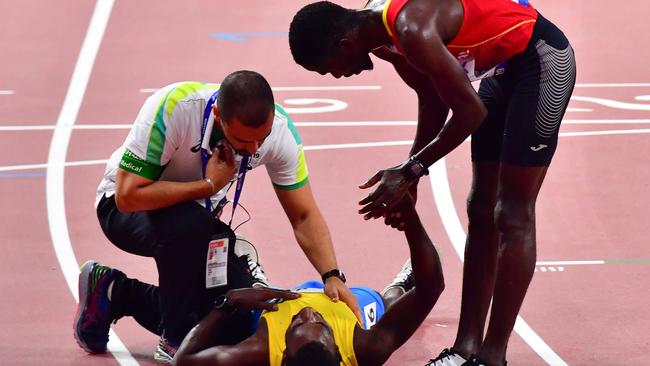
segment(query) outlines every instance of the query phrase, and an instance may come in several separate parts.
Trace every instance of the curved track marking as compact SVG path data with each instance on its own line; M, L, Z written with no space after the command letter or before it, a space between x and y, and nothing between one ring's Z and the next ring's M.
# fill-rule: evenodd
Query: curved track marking
M466 234L461 223L453 202L446 170L445 158L442 158L431 167L430 179L434 198L441 220L454 248L462 263L464 260L464 251L466 238ZM518 316L516 322L514 330L547 364L554 366L568 366L568 364L557 355L534 331L524 320L521 316Z
M572 96L570 100L576 101L580 101L592 103L601 105L606 107L627 110L650 111L650 105L646 104L642 104L634 103L623 102L611 99L590 97L578 96ZM648 99L643 99L643 95L640 100L646 100Z
M292 99L285 99L283 103L285 111L289 114L300 114L323 113L327 113L341 111L348 107L348 103L337 99L327 98L294 98ZM326 105L314 106L310 106L319 104L324 104ZM293 106L306 106L304 107L291 107Z
M46 195L48 222L53 246L60 266L67 283L76 301L79 301L77 292L79 267L71 245L66 217L64 186L65 161L72 128L56 128L53 134L48 157L46 183ZM83 42L56 126L61 127L73 126L78 114L97 53L113 7L114 0L98 0L95 7L85 38ZM120 365L125 366L138 365L137 361L133 358L116 334L111 330L108 348Z

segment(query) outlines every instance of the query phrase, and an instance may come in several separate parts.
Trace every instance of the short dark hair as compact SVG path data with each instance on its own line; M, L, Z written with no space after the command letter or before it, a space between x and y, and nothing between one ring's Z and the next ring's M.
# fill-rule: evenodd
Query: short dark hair
M312 366L339 366L342 361L339 351L331 352L323 343L316 341L309 342L301 346L294 355L290 356L287 354L285 357L285 366L303 366L307 365Z
M237 117L246 126L255 128L260 127L263 123L267 121L269 115L274 109L274 98L270 85L261 74L253 71L242 70L231 73L227 76L221 84L217 101L217 106L220 115L224 122L230 121L233 117Z
M354 11L328 1L320 1L305 6L296 13L290 25L289 36L290 49L295 62L301 65L316 65L323 59L326 54L346 32L355 13Z

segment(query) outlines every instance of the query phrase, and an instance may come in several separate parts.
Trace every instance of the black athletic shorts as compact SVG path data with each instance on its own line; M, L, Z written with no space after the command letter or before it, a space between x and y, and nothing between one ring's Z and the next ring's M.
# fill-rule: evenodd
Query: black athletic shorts
M575 84L576 72L574 53L567 39L559 29L540 14L535 26L530 42L524 52L512 58L508 63L504 74L484 79L480 83L478 94L488 110L487 118L472 136L472 161L501 161L517 165L530 166L548 166L556 149L560 125Z

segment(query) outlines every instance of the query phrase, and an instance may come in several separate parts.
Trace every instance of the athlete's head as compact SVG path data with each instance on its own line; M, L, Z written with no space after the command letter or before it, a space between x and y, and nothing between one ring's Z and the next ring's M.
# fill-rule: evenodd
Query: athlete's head
M324 75L330 73L337 78L344 76L348 77L373 68L368 50L361 46L358 32L360 16L358 12L327 1L320 1L306 6L299 10L291 22L289 33L290 48L295 62L309 70L317 72Z
M274 117L274 99L271 88L263 76L257 72L243 70L234 72L226 77L221 84L216 104L213 108L216 119L214 124L223 132L226 139L239 154L254 154L266 137L270 134Z
M285 334L286 348L284 355L284 366L302 365L323 366L338 366L342 360L330 326L325 320L323 316L310 307L305 307L293 317L291 322Z

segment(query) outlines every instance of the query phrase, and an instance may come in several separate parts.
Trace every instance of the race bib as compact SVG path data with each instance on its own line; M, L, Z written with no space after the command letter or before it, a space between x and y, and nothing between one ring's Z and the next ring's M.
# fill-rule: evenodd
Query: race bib
M229 238L225 237L221 238L217 237L209 242L206 263L206 289L224 286L228 284L227 280L228 260L228 246Z

